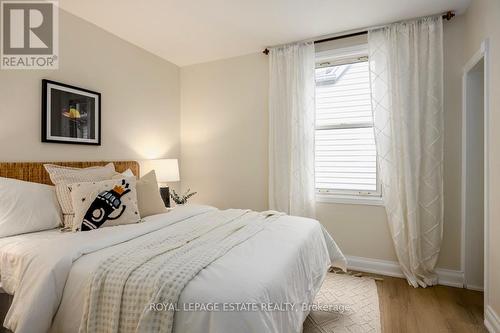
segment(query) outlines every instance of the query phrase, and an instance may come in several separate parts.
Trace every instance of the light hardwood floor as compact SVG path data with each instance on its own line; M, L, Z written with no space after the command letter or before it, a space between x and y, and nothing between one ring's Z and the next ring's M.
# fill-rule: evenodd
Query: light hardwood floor
M423 333L446 332L458 333L487 332L483 322L483 293L464 289L441 286L436 286L428 288L411 288L404 279L388 277L384 276L382 281L377 281L381 315L382 333Z

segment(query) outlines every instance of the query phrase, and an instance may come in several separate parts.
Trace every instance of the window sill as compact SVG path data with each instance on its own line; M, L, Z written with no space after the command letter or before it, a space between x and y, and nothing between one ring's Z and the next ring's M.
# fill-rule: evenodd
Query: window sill
M344 195L322 194L316 194L316 202L323 203L347 204L361 205L365 205L382 206L384 205L383 201L381 197L373 196L372 197L368 196L356 196Z

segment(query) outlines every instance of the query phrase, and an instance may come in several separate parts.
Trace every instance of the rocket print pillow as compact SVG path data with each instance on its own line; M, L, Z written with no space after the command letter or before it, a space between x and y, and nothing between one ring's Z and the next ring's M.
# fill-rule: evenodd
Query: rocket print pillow
M72 231L87 231L105 227L136 223L140 222L140 216L137 203L136 185L136 181L135 177L124 177L124 178L94 182L89 182L77 183L69 185L75 215L72 226Z

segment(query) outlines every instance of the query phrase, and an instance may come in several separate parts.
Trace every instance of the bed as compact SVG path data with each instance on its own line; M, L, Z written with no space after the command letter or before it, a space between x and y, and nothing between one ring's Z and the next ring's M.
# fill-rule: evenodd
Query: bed
M167 309L168 305L161 302L137 303L137 307L146 307L161 318L170 314L174 317L170 332L301 332L303 322L309 311L307 305L312 303L330 265L345 268L345 259L338 247L318 221L271 212L262 214L239 210L220 211L213 207L187 204L168 213L147 217L143 223L106 228L90 232L62 233L58 230L43 231L0 239L0 280L6 292L13 295L13 303L6 321L8 327L20 332L78 332L94 312L88 312L89 284L102 269L103 263L112 259L121 260L128 254L132 257L145 244L153 244L164 235L170 235L187 230L198 224L216 223L220 216L236 216L240 219L261 219L262 223L260 227L233 244L207 264L200 263L202 268L187 278L178 295L175 309ZM0 163L0 176L50 184L42 163ZM130 168L137 176L140 168L135 161L114 162L118 172ZM82 167L105 164L105 162L79 162L64 165ZM123 299L122 307L136 303ZM130 331L117 325L115 331ZM205 250L215 247L207 242Z

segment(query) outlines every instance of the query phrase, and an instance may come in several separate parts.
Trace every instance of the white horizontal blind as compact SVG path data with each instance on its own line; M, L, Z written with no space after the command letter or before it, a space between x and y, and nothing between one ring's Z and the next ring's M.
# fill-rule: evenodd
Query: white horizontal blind
M367 61L358 62L324 67L316 69L316 137L315 160L315 178L317 191L324 192L363 195L378 195L376 151L373 128L373 119L371 103L369 70Z

